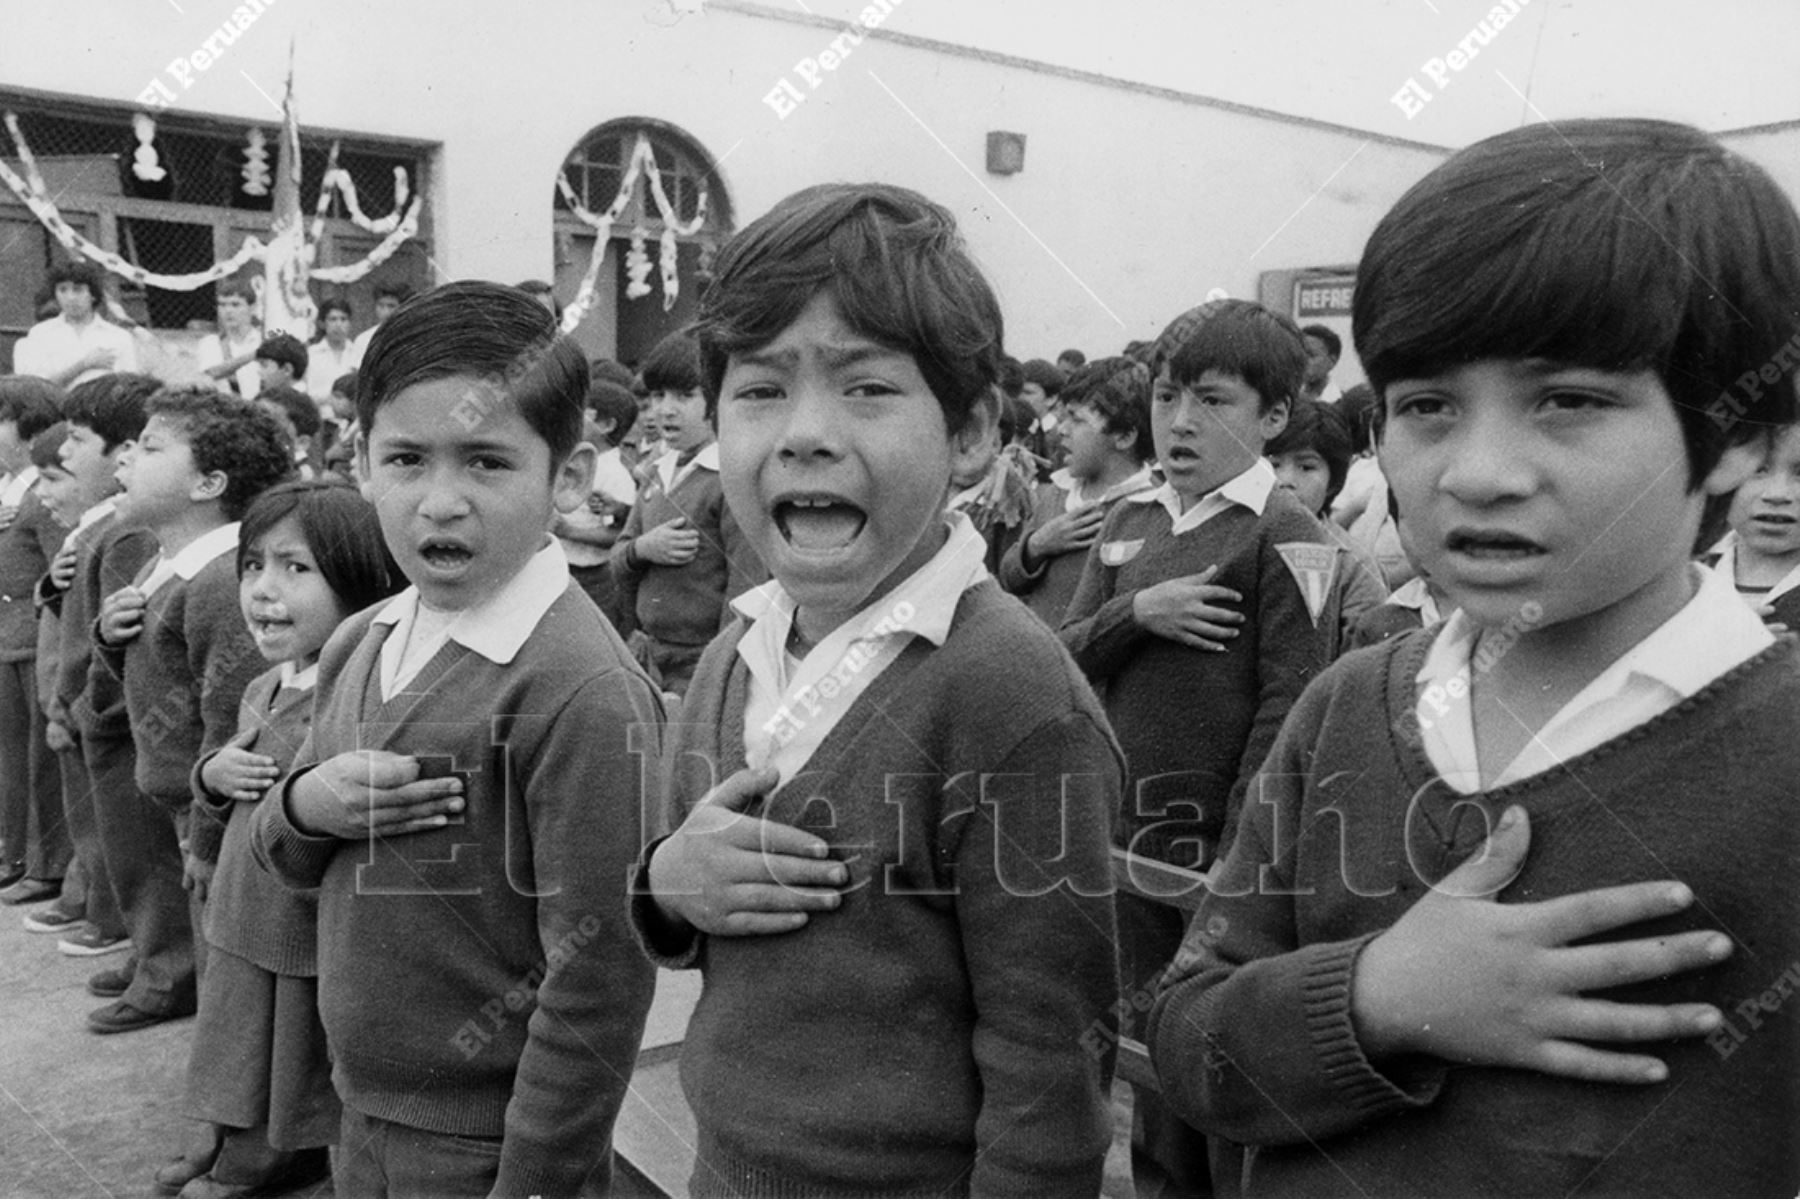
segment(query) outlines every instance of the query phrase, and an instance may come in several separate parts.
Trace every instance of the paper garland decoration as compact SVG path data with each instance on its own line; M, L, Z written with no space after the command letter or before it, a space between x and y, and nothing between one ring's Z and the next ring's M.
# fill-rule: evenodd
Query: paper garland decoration
M248 132L245 153L245 164L240 172L243 182L241 190L246 194L260 198L269 195L271 179L266 146L266 137L260 128L252 127Z
M677 238L696 234L705 224L709 195L704 187L699 195L694 218L685 224L679 221L665 190L649 137L641 131L637 136L628 167L617 196L605 212L596 215L581 204L563 171L558 171L556 183L560 196L577 219L596 232L591 259L573 300L565 309L560 328L567 334L579 326L594 302L597 282L613 227L629 206L640 176L648 176L650 192L664 227L659 240L659 263L665 311L671 310L678 297ZM648 274L650 265L644 247L649 232L641 227L634 230L626 261L628 277L626 296L633 299L649 294Z
M132 173L137 179L149 183L160 183L168 177L168 171L159 164L159 156L154 145L156 129L154 120L145 113L136 113L133 118L134 135L138 144L133 153Z
M48 194L42 174L13 113L7 111L3 118L26 174L23 178L0 157L0 179L64 248L137 285L179 292L193 291L233 275L249 262L263 260L271 248L254 236L247 236L235 254L201 271L175 275L147 271L87 239L64 220ZM324 188L312 237L306 240L304 254L310 278L341 285L356 282L393 256L402 244L417 234L422 197L414 196L404 215L381 242L360 261L336 267L311 268L331 190ZM376 232L394 216L362 226ZM397 186L397 205L405 193Z

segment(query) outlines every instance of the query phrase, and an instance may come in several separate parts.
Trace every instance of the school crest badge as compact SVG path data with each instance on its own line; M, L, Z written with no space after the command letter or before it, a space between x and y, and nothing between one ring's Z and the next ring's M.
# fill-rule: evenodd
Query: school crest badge
M1276 548L1293 576L1307 606L1312 622L1316 628L1330 597L1335 580L1338 556L1335 547L1317 543L1289 542L1277 544Z

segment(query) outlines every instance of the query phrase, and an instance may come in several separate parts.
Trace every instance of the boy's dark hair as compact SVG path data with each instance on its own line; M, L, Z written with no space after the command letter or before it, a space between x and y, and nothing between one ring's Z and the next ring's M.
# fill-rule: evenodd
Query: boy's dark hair
M328 315L334 311L340 312L347 318L354 319L354 312L348 300L340 298L329 298L320 302L318 308L318 317L321 324Z
M309 358L305 345L290 334L276 333L265 338L256 352L256 361L266 360L289 366L294 380L304 379Z
M402 306L374 333L359 369L355 401L358 421L365 437L372 434L377 411L400 392L416 384L457 376L472 376L502 387L529 427L549 445L552 469L559 468L583 437L584 400L588 384L586 359L573 341L558 335L555 321L543 306L513 287L485 281L464 281L443 285Z
M266 402L278 405L287 415L299 436L315 437L321 426L321 420L317 404L309 395L291 387L277 386L260 390L256 398L257 402Z
M1057 364L1068 363L1070 369L1077 369L1088 364L1085 354L1081 350L1074 348L1067 348L1059 354L1057 360Z
M63 408L64 418L72 425L82 425L101 437L104 450L109 453L124 443L138 439L147 418L147 401L163 387L159 380L144 374L116 372L81 383L72 389Z
M80 259L62 260L51 267L46 276L46 283L53 292L56 285L65 282L80 284L88 288L96 309L104 303L104 273L97 265Z
M375 507L350 482L334 479L294 480L271 487L252 500L242 516L236 563L241 578L249 549L285 518L294 517L325 582L351 612L357 612L397 593L406 582L384 539Z
M1022 365L1023 378L1027 382L1035 383L1042 388L1046 397L1054 399L1064 389L1066 376L1063 371L1055 365L1043 359L1032 359Z
M615 359L602 357L589 360L590 381L604 381L616 384L630 392L637 380L636 372Z
M1327 465L1328 480L1325 504L1327 508L1343 488L1350 462L1355 455L1355 447L1349 425L1333 406L1299 397L1290 405L1287 423L1280 433L1264 445L1263 452L1265 457L1309 451L1317 452Z
M384 297L393 299L402 304L408 301L412 296L412 289L408 284L401 282L383 282L375 285L373 289L373 295L377 300Z
M1301 328L1302 336L1314 338L1322 342L1334 363L1340 359L1342 354L1342 341L1338 334L1330 328L1321 324L1311 324Z
M1004 396L1009 399L1017 398L1021 395L1025 379L1023 365L1018 359L1002 355L997 382Z
M15 422L20 441L29 441L40 432L61 420L66 395L62 388L47 380L32 376L0 376L0 422Z
M239 298L254 306L255 296L253 288L245 279L229 278L217 283L215 290L215 302L230 297Z
M68 430L67 422L59 420L40 431L30 439L29 454L31 463L41 471L63 471L60 460L60 449L67 436Z
M1102 418L1104 431L1109 435L1130 434L1133 438L1130 454L1140 463L1149 461L1155 454L1150 408L1151 375L1147 367L1135 359L1120 356L1099 359L1080 368L1072 374L1061 393L1065 409L1081 405L1091 407Z
M292 444L275 418L249 401L222 393L212 388L197 386L159 390L146 403L146 416L160 416L178 427L191 453L196 469L203 473L222 472L227 479L220 510L229 520L239 520L254 497L293 474Z
M699 344L691 332L684 329L668 335L658 342L646 359L640 373L644 385L649 392L669 391L683 393L702 389L702 376ZM708 420L712 419L716 410L716 398L708 394L705 401Z
M1377 226L1361 260L1353 300L1353 338L1378 396L1397 379L1431 377L1483 359L1536 359L1609 371L1653 370L1673 398L1686 442L1689 485L1697 488L1730 446L1795 417L1794 374L1800 363L1800 217L1767 172L1693 127L1652 120L1603 119L1528 126L1486 139L1460 151L1408 190Z
M1183 386L1195 384L1208 370L1240 377L1260 398L1259 411L1266 413L1276 404L1296 398L1305 379L1306 353L1302 334L1292 320L1255 302L1229 298L1207 302L1176 317L1158 338L1151 352L1151 370L1158 375L1166 368L1172 381Z
M588 390L585 407L601 419L610 419L614 424L605 439L610 446L619 446L632 430L638 417L637 400L628 389L608 380L596 380L591 382Z
M351 370L337 377L331 385L331 393L341 395L354 401L357 394L359 371Z
M697 328L707 398L715 406L729 357L770 344L821 291L831 296L842 320L860 336L910 355L940 405L949 433L961 432L978 402L990 394L998 376L1004 322L995 295L969 255L947 210L911 190L887 184L822 184L794 193L732 238L716 259L713 283L703 299Z

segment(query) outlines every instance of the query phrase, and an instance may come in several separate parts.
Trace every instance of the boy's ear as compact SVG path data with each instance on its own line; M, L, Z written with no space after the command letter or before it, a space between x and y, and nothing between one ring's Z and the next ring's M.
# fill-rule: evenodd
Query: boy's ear
M1265 442L1276 438L1285 428L1288 422L1291 409L1291 401L1285 397L1273 402L1259 418L1260 426Z
M1000 409L998 386L988 389L975 401L961 430L951 436L951 477L957 477L982 464L987 455L988 443L998 428Z
M1702 481L1701 488L1708 496L1723 496L1735 491L1755 473L1769 450L1765 437L1757 437L1745 442L1727 447L1719 461Z
M216 501L224 496L228 483L228 475L222 471L211 471L202 475L190 492L190 496L196 503Z
M576 446L555 472L552 482L554 506L559 513L570 514L584 506L591 491L599 452L591 443L584 441Z

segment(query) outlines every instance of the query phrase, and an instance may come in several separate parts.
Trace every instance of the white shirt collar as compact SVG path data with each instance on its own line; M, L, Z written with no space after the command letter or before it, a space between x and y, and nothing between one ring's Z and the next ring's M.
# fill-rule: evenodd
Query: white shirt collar
M697 469L704 469L717 473L719 469L719 453L718 444L715 439L699 450L685 466L679 466L680 452L672 450L665 453L656 463L656 470L662 482L665 493L672 490L682 481Z
M225 553L235 551L237 547L240 525L238 521L216 527L203 534L164 562L171 571L184 580L190 581L207 565Z
M1105 503L1151 491L1154 487L1154 477L1150 465L1146 463L1131 475L1108 488L1099 497L1087 498L1082 494L1082 481L1074 477L1065 466L1051 473L1049 481L1063 492L1065 511L1074 511L1094 503Z
M1416 576L1394 590L1385 602L1389 604L1418 611L1424 626L1436 624L1441 614L1436 600L1431 596L1425 580L1422 576Z
M310 690L316 685L318 673L318 664L316 660L304 669L296 669L292 661L284 661L280 666L279 688L300 691Z
M1548 720L1521 754L1494 778L1494 786L1536 774L1635 728L1693 695L1774 643L1774 636L1742 601L1724 575L1697 565L1697 591L1681 609L1609 665ZM1456 789L1470 793L1479 787L1469 688L1477 627L1462 610L1452 612L1435 638L1415 679L1422 687L1417 709L1426 750L1441 775Z
M1792 591L1800 588L1800 564L1778 580L1766 593L1758 595L1740 593L1740 598L1748 602L1753 608L1770 603ZM1730 532L1717 546L1719 557L1713 569L1722 576L1735 592L1737 588L1735 558L1739 540L1736 532Z
M1278 481L1273 468L1266 459L1260 457L1241 473L1201 497L1184 512L1180 496L1171 483L1166 482L1155 488L1127 496L1128 502L1159 503L1170 513L1174 533L1180 534L1198 526L1233 504L1240 505L1260 517Z
M8 478L0 491L0 506L14 506L21 502L24 496L39 476L38 466L28 464L25 468Z
M509 665L553 603L565 592L570 578L567 562L559 542L553 537L493 596L480 605L457 612L444 635L498 665ZM411 626L419 608L420 594L416 586L410 586L383 607L373 619L377 624ZM391 648L397 659L405 639L391 634L383 648L385 656Z

